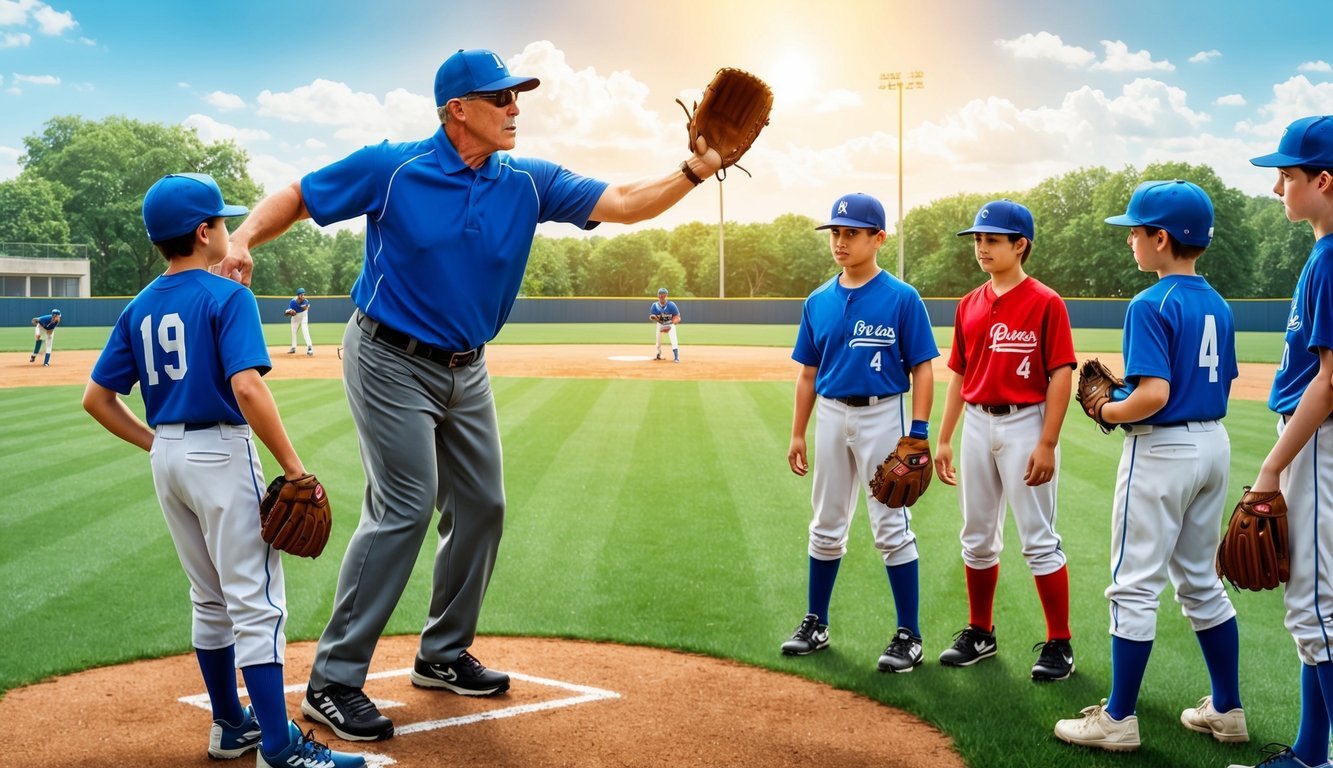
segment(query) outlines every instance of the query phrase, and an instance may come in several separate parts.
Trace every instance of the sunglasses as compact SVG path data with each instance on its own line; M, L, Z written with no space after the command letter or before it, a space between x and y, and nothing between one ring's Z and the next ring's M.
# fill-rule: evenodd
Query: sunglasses
M515 102L518 97L518 91L511 89L487 92L475 92L461 97L461 100L483 99L484 100L493 101L498 108L504 108Z

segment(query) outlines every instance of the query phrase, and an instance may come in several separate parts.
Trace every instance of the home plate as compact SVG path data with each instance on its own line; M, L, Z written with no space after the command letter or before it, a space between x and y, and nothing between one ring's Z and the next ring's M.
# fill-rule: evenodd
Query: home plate
M652 357L645 355L617 355L613 356L609 356L608 359L614 361L640 362L652 360Z

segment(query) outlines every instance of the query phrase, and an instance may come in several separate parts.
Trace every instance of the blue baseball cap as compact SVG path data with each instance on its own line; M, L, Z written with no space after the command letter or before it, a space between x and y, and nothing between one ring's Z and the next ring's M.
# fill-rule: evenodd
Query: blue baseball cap
M662 287L657 290L658 295L668 294L668 289L664 287Z
M1105 223L1123 227L1150 226L1165 230L1183 244L1198 247L1208 247L1213 235L1214 210L1210 199L1204 190L1197 185L1183 180L1156 180L1142 182L1132 194L1125 214L1106 218Z
M55 308L51 310L50 314L54 316L58 316L61 315L61 310L57 308Z
M1030 211L1024 206L1006 199L1002 199L985 203L975 216L973 226L956 234L960 236L977 233L1018 234L1035 243L1034 233L1035 229L1033 217Z
M1277 152L1250 159L1253 165L1261 167L1279 167L1312 166L1323 168L1333 168L1333 116L1310 116L1295 120L1287 126L1280 140Z
M854 227L882 231L886 229L885 211L881 203L875 197L862 193L851 193L841 197L834 203L828 222L815 228L817 231L834 227Z
M218 216L230 217L248 214L248 207L225 204L219 187L212 177L206 174L184 173L167 175L154 184L146 193L143 204L143 219L151 242L160 242L189 233L202 222Z
M298 288L296 293L299 295L300 294L305 294L306 292L304 288Z
M451 100L476 92L487 92L507 90L524 91L535 89L540 83L538 78L512 76L502 59L494 52L484 49L460 49L443 63L437 72L434 89L437 106L443 106Z

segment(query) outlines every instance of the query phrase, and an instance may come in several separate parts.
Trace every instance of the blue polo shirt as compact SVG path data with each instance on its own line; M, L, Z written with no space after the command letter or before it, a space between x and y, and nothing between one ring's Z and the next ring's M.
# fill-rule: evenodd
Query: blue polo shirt
M608 184L573 173L552 162L495 152L475 171L464 164L441 128L424 141L366 146L340 161L308 174L300 181L304 202L314 221L322 226L362 215L366 216L366 253L363 268L351 291L357 307L382 323L432 345L455 351L467 350L493 339L508 318L522 281L537 223L556 220L590 228L589 216Z
M1319 348L1333 348L1333 235L1326 235L1316 242L1297 282L1287 324L1284 351L1270 392L1269 407L1275 412L1288 415L1294 412L1300 400L1319 368Z
M910 371L916 365L939 356L927 311L916 289L881 269L877 276L858 288L850 289L840 286L837 276L815 290L805 301L792 358L799 364L817 367L815 387L817 393L825 397L884 396L907 392L910 388Z

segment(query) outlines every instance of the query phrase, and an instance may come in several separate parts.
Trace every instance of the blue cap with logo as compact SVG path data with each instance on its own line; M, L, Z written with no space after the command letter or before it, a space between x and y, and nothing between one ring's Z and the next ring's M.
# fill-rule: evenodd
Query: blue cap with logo
M1210 199L1204 190L1197 185L1184 180L1150 180L1140 184L1132 194L1125 214L1106 218L1105 223L1122 227L1150 226L1166 230L1182 244L1199 247L1208 247L1213 235L1214 210Z
M488 92L508 90L525 91L535 89L540 83L538 78L512 76L502 59L494 52L484 49L460 49L440 66L435 79L434 91L437 106L443 106L451 100L476 92Z
M215 217L239 216L248 213L248 207L225 204L220 189L212 177L206 174L185 173L167 175L154 184L146 193L143 204L143 219L151 242L160 242L189 233L201 223Z
M668 294L668 289L664 287L662 287L657 290L658 295L663 295Z
M960 236L976 233L1018 234L1034 242L1035 227L1032 213L1024 206L1006 199L1002 199L985 203L975 216L973 226L956 234Z
M1261 167L1281 167L1312 166L1322 168L1333 168L1333 116L1310 116L1295 120L1287 126L1279 142L1278 152L1250 159L1253 165Z
M850 227L872 229L878 232L886 229L885 211L881 203L875 197L862 193L851 193L841 197L834 203L829 221L815 228L819 230L835 227Z

